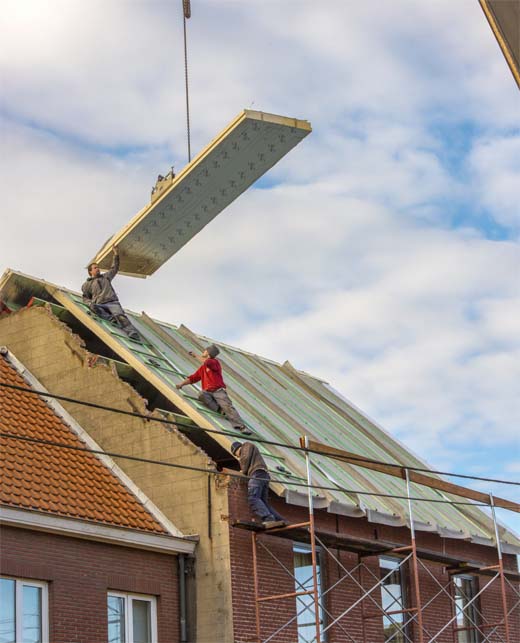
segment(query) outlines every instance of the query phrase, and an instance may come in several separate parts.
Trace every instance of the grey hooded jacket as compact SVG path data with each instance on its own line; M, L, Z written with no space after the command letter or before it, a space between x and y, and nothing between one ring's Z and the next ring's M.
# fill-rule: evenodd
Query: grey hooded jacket
M268 471L267 466L258 448L253 444L249 442L244 442L241 448L239 459L241 472L245 475L252 476L254 472L259 470Z
M117 273L119 268L119 256L115 255L110 270L105 273L101 274L97 277L89 277L85 282L82 287L83 298L86 303L101 304L112 302L119 302L118 297L113 288L111 282Z

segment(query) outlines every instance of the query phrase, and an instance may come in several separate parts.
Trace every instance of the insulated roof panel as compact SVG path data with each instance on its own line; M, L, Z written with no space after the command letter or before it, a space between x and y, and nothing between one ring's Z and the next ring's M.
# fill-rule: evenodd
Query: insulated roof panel
M120 273L143 277L151 275L224 209L311 132L311 125L306 121L249 110L245 110L226 128L192 161L175 177L171 185L158 199L141 210L122 230L117 233L103 246L94 259L103 268L110 268L113 245L118 244L120 251Z

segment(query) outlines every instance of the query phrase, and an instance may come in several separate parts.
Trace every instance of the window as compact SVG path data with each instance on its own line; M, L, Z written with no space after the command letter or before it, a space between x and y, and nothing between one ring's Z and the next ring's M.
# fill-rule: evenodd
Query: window
M157 643L156 601L155 597L123 594L110 592L107 598L108 628L108 643Z
M298 643L307 643L315 639L316 633L314 595L310 594L296 597L296 602L298 637ZM312 561L311 547L299 544L293 544L295 586L295 591L314 590L313 580ZM322 578L320 557L318 554L316 572L320 603L319 611L320 625L322 631L324 626L323 614L323 610L321 606L322 588ZM322 641L324 641L324 635L322 635Z
M453 586L457 628L469 628L467 629L457 629L457 643L478 643L479 639L479 633L476 627L480 624L478 607L477 603L478 599L473 600L478 591L477 582L477 578L469 575L461 575L453 578Z
M392 641L392 643L403 643L408 640L405 626L406 614L401 611L406 609L406 599L405 586L403 580L403 571L400 565L402 559L387 557L380 557L379 561L380 567L381 593L382 607L389 615L383 615L384 641Z
M47 585L41 582L4 577L0 577L0 643L48 643L48 602Z

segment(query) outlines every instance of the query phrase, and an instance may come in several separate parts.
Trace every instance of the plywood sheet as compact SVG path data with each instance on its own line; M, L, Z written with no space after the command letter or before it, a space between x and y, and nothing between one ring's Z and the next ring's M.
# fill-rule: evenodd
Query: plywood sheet
M117 244L120 250L120 272L134 276L146 277L152 274L191 239L226 207L249 187L305 137L311 132L311 125L306 121L249 110L245 110L176 176L171 185L157 200L144 208L121 230L106 243L93 260L105 269L111 266L112 247Z

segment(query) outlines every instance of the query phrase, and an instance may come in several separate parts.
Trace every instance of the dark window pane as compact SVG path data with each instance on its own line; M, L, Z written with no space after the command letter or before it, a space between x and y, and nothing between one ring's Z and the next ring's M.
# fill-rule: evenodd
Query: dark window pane
M151 643L152 638L151 625L151 603L148 601L133 599L132 604L133 632L133 639L134 643Z

